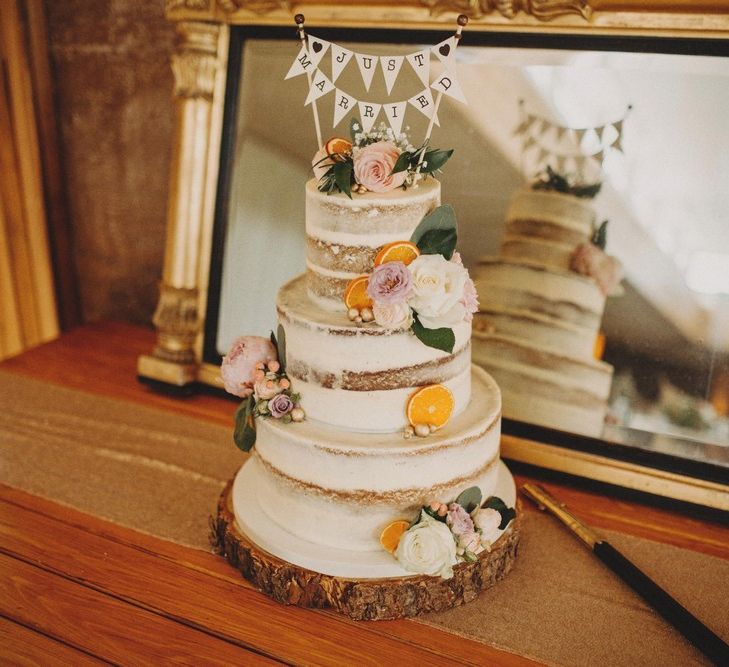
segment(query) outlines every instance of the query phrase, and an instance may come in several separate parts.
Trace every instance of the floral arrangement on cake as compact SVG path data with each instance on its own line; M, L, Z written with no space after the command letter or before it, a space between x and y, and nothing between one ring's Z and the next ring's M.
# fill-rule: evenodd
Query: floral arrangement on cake
M269 339L259 336L242 336L235 340L228 354L222 358L221 375L226 391L244 400L235 414L234 441L238 448L247 452L253 447L256 438L255 419L260 417L276 419L284 423L300 422L305 419L305 413L299 404L301 396L291 391L291 383L285 371L284 329L279 325L278 338L272 333Z
M409 241L398 241L382 246L376 256L372 273L360 276L352 280L345 291L344 299L349 319L357 323L373 323L387 329L409 329L426 345L451 353L455 344L455 337L452 327L464 321L470 322L478 307L477 293L474 284L455 249L457 241L457 225L454 210L448 205L442 205L423 218Z
M442 577L447 580L453 576L453 566L463 562L475 562L483 551L490 551L493 543L516 515L514 508L510 508L499 498L494 495L482 503L482 493L478 487L471 487L461 493L454 502L445 503L435 500L423 506L414 521L400 520L391 523L381 532L380 541L384 549L393 554L403 568L410 572Z
M400 187L407 188L414 185L419 174L431 175L442 167L452 155L453 150L428 149L427 141L417 149L411 144L406 132L397 133L383 123L368 132L364 131L358 119L353 119L350 130L351 141L340 137L333 137L316 153L312 161L312 167L319 184L319 190L326 193L341 192L352 198L352 192L362 194L368 192L385 193Z
M589 184L581 183L577 178L560 174L555 171L548 165L544 172L538 175L537 179L531 186L533 190L548 191L557 192L574 196L578 198L589 199L595 198L601 189L603 183L599 182Z

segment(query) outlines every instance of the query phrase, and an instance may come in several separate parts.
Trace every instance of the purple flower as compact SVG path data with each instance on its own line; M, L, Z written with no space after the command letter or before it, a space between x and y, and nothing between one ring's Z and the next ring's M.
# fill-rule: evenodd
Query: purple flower
M271 399L268 403L268 408L272 417L276 418L280 418L289 413L294 408L294 404L289 396L285 394L278 394Z
M448 511L446 517L446 522L454 535L459 536L474 532L475 528L471 517L462 506L456 503L451 503L448 507Z
M394 261L382 264L376 267L370 276L367 288L367 293L375 302L392 304L404 301L410 294L412 290L412 278L409 270L403 262Z

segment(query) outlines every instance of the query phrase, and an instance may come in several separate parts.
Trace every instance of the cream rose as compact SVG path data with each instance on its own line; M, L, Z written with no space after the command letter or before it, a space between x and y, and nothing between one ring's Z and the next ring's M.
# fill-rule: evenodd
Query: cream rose
M422 325L427 328L452 327L465 320L467 312L462 302L465 287L469 272L461 265L447 260L441 255L421 255L408 265L412 276L413 290L408 303L415 310Z
M281 393L283 389L275 379L265 378L254 383L254 391L258 399L263 400L268 400Z
M393 303L387 303L375 302L372 309L375 321L379 325L387 329L408 329L412 323L412 311L405 301Z
M393 143L386 141L379 141L356 150L353 155L354 173L355 181L373 192L387 192L403 185L407 175L406 169L393 175L392 171L401 152Z
M450 530L445 523L436 520L429 516L425 512L421 512L421 518L420 522L405 532L400 539L395 555L402 568L410 572L426 574L433 576L438 575L445 579L451 578L453 574L453 565L457 563L456 543Z
M499 529L502 519L501 514L496 510L492 508L484 508L476 511L472 516L475 525L481 532L481 538L483 542L491 543L498 537Z

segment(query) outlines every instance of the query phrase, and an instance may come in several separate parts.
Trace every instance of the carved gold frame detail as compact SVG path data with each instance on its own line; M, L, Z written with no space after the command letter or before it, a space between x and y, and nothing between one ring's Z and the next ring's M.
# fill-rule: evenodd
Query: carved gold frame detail
M166 16L177 25L177 43L171 61L175 82L175 138L170 180L166 246L158 306L152 318L158 335L155 348L138 360L138 372L141 378L182 388L197 382L216 384L218 368L202 363L203 334L206 305L228 55L229 25L292 26L295 13L305 12L307 25L321 26L429 29L450 24L460 12L470 17L469 30L669 37L729 38L729 0L493 0L365 0L344 2L331 0L166 0ZM530 463L662 495L729 510L729 487L673 475L669 480L663 472L617 462L608 458L588 455L507 437L502 442L504 456Z

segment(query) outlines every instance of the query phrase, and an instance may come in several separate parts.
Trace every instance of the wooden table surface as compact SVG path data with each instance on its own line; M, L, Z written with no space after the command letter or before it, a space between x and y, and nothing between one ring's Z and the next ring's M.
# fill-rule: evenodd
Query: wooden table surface
M429 664L525 665L534 663L519 656L409 621L354 622L334 613L279 606L254 589L220 557L145 535L8 487L0 486L0 656L2 664L157 664L176 662L191 664ZM96 393L229 426L236 404L208 394L179 400L152 392L136 381L136 357L151 350L154 335L148 330L123 324L98 324L76 329L57 340L0 364L1 369ZM545 486L565 501L576 514L597 528L612 529L729 559L729 528L666 510L627 502L550 482ZM516 474L517 483L539 479Z

